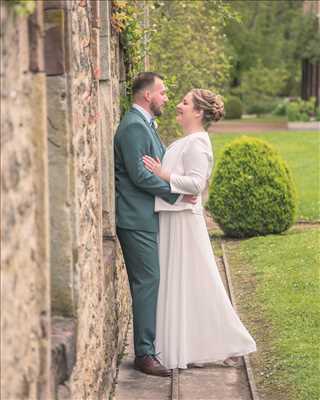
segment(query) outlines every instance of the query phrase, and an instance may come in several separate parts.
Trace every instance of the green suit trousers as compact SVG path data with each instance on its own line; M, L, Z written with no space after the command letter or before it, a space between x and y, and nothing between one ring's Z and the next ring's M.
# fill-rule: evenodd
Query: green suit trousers
M156 313L158 292L160 276L157 234L156 232L138 231L125 229L117 227L117 233L121 246L126 266L132 298L133 314L134 340L135 356L142 356L147 354L152 355L156 354L154 345L156 326Z

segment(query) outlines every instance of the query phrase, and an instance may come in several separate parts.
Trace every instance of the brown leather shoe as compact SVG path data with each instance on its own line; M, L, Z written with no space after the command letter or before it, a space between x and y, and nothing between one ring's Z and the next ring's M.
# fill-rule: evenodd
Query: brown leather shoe
M142 357L135 357L134 366L134 368L138 370L147 374L166 377L171 376L171 370L164 367L155 356L151 355L146 355Z

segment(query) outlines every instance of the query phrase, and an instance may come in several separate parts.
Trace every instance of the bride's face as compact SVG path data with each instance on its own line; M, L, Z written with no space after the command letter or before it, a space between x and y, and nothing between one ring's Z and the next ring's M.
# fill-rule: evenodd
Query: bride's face
M195 123L201 119L201 112L198 112L200 111L194 109L194 106L192 98L192 94L190 91L177 106L176 108L177 114L176 119L179 124L184 128L187 128Z

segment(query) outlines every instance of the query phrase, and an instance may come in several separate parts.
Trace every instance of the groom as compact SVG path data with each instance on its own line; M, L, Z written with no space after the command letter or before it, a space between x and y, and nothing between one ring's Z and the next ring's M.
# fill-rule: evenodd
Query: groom
M121 246L126 266L132 296L135 358L134 367L144 373L161 376L170 376L170 371L163 366L156 357L154 343L155 337L156 309L160 274L159 267L157 235L159 228L159 216L154 211L155 195L160 197L171 204L176 202L179 195L170 193L170 185L148 171L144 166L142 158L145 154L161 160L166 150L156 130L154 119L162 114L163 109L168 99L162 76L152 72L143 72L138 75L133 82L132 93L134 102L131 109L126 113L120 123L114 139L115 161L116 196L116 217L117 233ZM194 203L193 196L181 196L183 201Z

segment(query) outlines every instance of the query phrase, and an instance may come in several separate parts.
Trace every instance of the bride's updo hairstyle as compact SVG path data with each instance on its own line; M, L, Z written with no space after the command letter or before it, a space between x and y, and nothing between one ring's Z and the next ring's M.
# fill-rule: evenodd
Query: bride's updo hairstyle
M216 122L220 120L225 114L224 109L224 104L221 96L215 94L208 90L202 89L191 89L193 104L195 109L200 111L201 109L203 112L203 116L202 121L205 127L209 126L212 121Z

